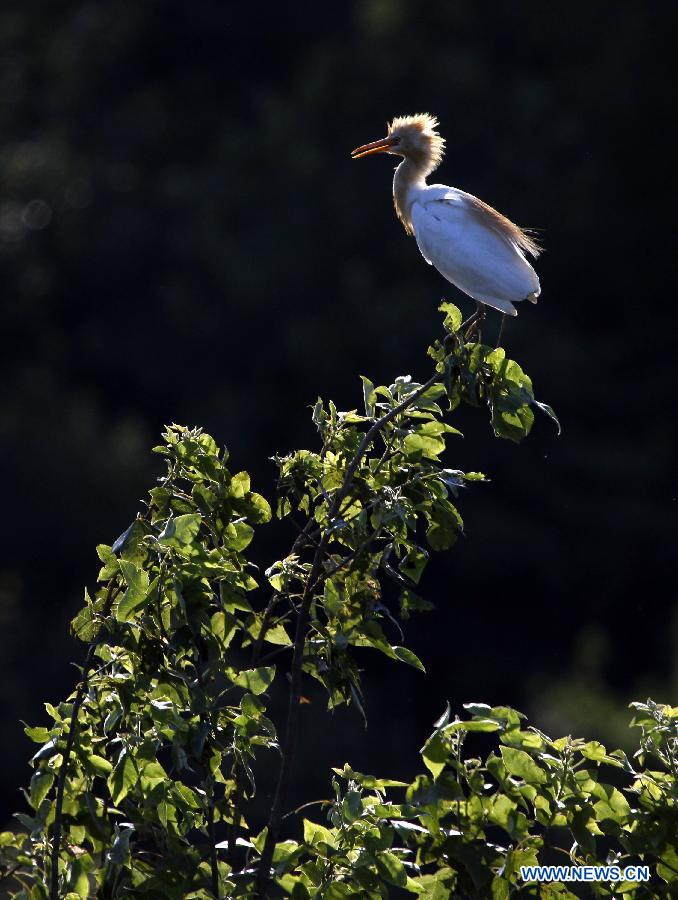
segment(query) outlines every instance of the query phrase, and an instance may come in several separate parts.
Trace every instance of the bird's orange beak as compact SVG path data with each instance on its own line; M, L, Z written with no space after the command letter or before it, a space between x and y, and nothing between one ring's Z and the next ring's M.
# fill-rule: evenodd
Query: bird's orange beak
M393 138L390 136L358 147L351 152L351 158L356 159L368 155L383 152L388 152L394 143Z

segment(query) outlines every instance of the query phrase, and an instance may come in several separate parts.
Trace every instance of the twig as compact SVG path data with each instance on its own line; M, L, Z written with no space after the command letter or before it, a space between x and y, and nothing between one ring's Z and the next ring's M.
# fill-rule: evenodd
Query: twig
M258 658L257 664L262 665L268 664L274 658L286 651L292 648L293 644L285 644L287 645L282 645L273 650Z
M253 647L252 658L251 663L252 667L256 666L260 656L265 635L268 630L270 619L276 604L280 598L280 594L274 593L271 597L267 605L263 615L260 630Z
M220 898L218 865L214 824L214 780L207 765L204 766L206 773L204 784L208 803L207 816L207 827L210 846L210 864L212 892L217 900ZM207 698L207 688L200 662L201 648L191 627L197 659L191 660L196 672L196 678L203 695L203 703ZM200 721L202 725L212 726L209 714L205 709L200 713Z
M82 705L87 690L90 671L95 651L100 641L100 637L103 631L103 626L89 645L82 672L82 679L78 687L72 709L69 732L58 777L55 804L55 814L52 835L50 883L50 900L58 900L58 863L60 855L65 784L70 757L74 746L77 733L79 711ZM115 586L115 582L111 579L102 613L103 618L108 616L113 602L122 589Z
M313 519L309 517L305 525L297 537L292 547L292 554L299 549L301 549L309 538L309 536L312 530L313 523Z
M241 809L244 791L243 783L240 771L238 767L237 756L234 745L234 759L232 771L235 783L235 795L233 801L233 820L229 828L228 839L228 861L233 870L236 868L236 850L238 833L240 826L241 814Z
M287 813L283 816L283 820L284 820L293 815L297 814L303 810L313 806L320 805L331 805L333 801L328 799L322 799L318 800L312 801L303 804L295 809Z
M372 534L361 544L349 554L341 559L333 566L323 572L323 580L325 581L330 578L347 565L355 560L376 540L383 536L379 530Z
M18 862L8 868L6 872L0 874L0 882L12 877L17 870L21 867L21 863Z
M208 833L210 845L211 888L215 898L220 899L219 878L218 866L214 820L214 788L212 782L208 797Z
M412 404L441 378L437 370L430 378L374 423L365 434L347 469L341 486L334 497L328 513L328 528L324 531L316 548L299 609L295 634L290 693L285 736L277 786L269 818L268 830L257 873L256 886L259 897L265 897L265 891L270 878L271 861L282 823L282 812L292 771L297 744L303 660L307 625L314 592L318 582L324 580L322 562L325 551L332 538L331 526L335 520L343 502L351 488L354 477L369 446L385 426ZM307 524L295 542L295 548L303 545L303 540L311 530L313 519L309 517Z

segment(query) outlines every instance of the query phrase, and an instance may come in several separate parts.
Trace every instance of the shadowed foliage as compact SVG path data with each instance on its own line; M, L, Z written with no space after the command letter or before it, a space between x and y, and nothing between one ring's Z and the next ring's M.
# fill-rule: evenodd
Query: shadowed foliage
M634 703L642 733L635 769L623 749L609 753L601 743L567 737L553 741L511 708L466 703L471 720L451 719L449 706L420 752L428 773L407 782L361 775L348 764L334 770L334 800L310 798L290 811L291 788L308 791L294 771L299 748L308 750L308 678L321 685L329 712L348 704L366 721L363 652L371 650L425 673L425 663L404 643L411 616L435 608L419 589L431 552L450 550L464 529L456 498L484 475L448 468L439 458L462 433L449 422L464 405L488 412L495 436L519 443L532 429L535 407L559 424L551 407L535 399L531 380L506 353L475 340L480 323L463 324L457 307L443 302L445 334L428 349L434 371L423 384L401 376L387 387L362 377L363 409L341 410L319 398L312 411L320 446L278 456L277 518L297 529L290 550L260 573L246 556L257 527L272 521L271 505L252 488L249 474L228 469L228 454L203 430L172 425L155 451L166 460L166 471L139 514L112 546L99 545L99 583L71 624L73 631L88 647L80 683L65 703L45 705L51 725L25 728L28 737L39 744L27 799L33 812L17 814L23 831L0 833L0 871L14 900L138 896L202 900L221 897L386 898L400 891L426 898L467 897L503 900L519 889L528 896L575 897L561 875L545 890L524 867L564 858L575 865L644 863L649 877L624 876L623 893L630 898L666 897L678 871L675 841L678 707ZM498 734L502 745L484 761L465 756L465 739L475 733ZM289 694L281 741L270 700L275 690ZM592 889L597 896L615 896L621 876L605 876ZM257 781L277 771L274 793L257 800ZM326 807L328 826L299 816L314 806ZM619 786L601 779L601 770L618 769L624 780Z
M389 168L383 159L353 165L348 153L394 116L426 110L437 115L449 149L439 178L480 196L521 225L540 228L542 300L506 329L510 357L529 360L529 372L558 412L567 438L556 441L545 417L522 448L490 440L470 408L460 409L454 466L485 471L493 484L475 486L465 517L464 552L442 557L421 583L438 616L408 622L408 645L424 660L435 690L422 697L417 669L376 662L366 698L370 729L356 731L342 706L329 721L308 716L308 743L298 757L313 796L322 795L327 769L344 763L411 782L415 756L446 696L457 710L470 696L523 709L550 734L586 734L616 747L628 741L625 706L631 696L676 696L676 626L672 593L676 525L675 314L671 246L673 211L665 196L674 174L666 144L673 116L669 3L570 3L566 10L530 1L488 8L470 1L428 5L401 0L285 5L71 0L46 4L28 0L0 8L0 255L3 337L0 436L3 477L3 539L0 551L0 692L5 738L1 786L5 822L18 807L30 747L19 720L40 721L45 698L56 705L70 690L76 648L66 629L79 606L93 543L112 544L158 471L146 450L165 422L198 422L232 451L232 472L248 468L260 492L272 497L277 468L267 460L315 440L306 412L318 393L345 409L355 405L346 373L369 372L377 385L403 371L424 378L420 349L436 327L438 298L456 293L424 263L392 214ZM272 529L262 529L249 557L264 570L277 555ZM517 627L530 662L510 642ZM274 785L262 775L262 803ZM310 688L311 711L324 701Z

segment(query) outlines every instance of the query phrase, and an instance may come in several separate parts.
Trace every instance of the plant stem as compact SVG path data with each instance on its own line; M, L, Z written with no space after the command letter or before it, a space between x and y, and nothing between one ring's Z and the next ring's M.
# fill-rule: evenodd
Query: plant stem
M205 765L206 775L204 785L206 795L208 799L207 822L207 828L210 847L210 863L212 891L215 897L220 900L218 864L214 823L214 781L207 765ZM207 702L208 694L201 663L201 646L191 628L197 658L192 661L196 672L197 680L203 695L203 705ZM208 725L211 729L212 725L209 713L205 709L200 715L201 725Z
M296 626L286 730L278 781L269 819L267 836L257 875L257 887L262 898L270 876L270 867L282 820L282 811L285 801L296 750L300 706L301 680L306 631L314 589L319 579L324 549L331 538L325 533L316 551L301 603Z
M280 595L274 593L271 597L264 612L259 633L254 643L251 662L252 666L256 666L259 660L265 635L268 629L270 620L275 606L280 598Z
M100 641L100 636L103 630L103 625L96 637L90 642L83 667L82 679L78 687L72 709L69 732L58 777L55 804L55 815L52 834L50 883L50 900L58 900L59 893L58 874L58 864L61 846L64 794L68 766L77 734L78 716L81 707L88 687L88 679L95 651ZM108 616L113 602L121 589L115 587L115 582L111 580L103 609L101 614L103 618Z
M234 745L234 760L232 769L232 773L235 783L235 796L233 800L233 820L229 829L228 840L228 862L232 869L236 869L236 844L242 813L241 809L242 805L244 791L242 775L238 766L237 756Z
M283 820L293 815L298 815L302 811L313 806L322 805L326 806L331 805L333 801L328 799L321 799L308 802L303 804L297 808L287 813L283 816Z
M310 609L316 587L326 577L322 572L323 557L332 537L331 527L352 485L354 477L368 448L385 426L406 409L431 387L440 380L441 374L436 370L430 378L374 423L364 435L358 448L348 465L341 487L334 496L328 514L328 528L324 531L316 548L298 612L295 634L291 676L291 683L285 736L277 786L269 818L267 834L258 869L256 883L258 895L263 898L270 878L271 862L280 831L287 792L295 758L298 735L303 659L306 641L306 632ZM295 543L295 548L301 545L304 537L311 531L313 519L310 515L306 526Z
M208 798L208 833L210 844L211 885L214 896L218 900L220 899L219 878L214 821L214 790L212 785Z

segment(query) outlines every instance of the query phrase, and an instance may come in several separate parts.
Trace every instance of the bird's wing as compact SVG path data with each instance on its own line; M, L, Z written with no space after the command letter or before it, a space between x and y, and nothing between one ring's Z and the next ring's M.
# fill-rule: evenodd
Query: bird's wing
M516 315L512 302L538 295L540 290L538 277L524 256L525 243L520 236L524 234L519 228L476 198L455 189L440 186L432 186L416 199L412 207L411 219L418 246L425 259L450 281L471 297L509 314Z
M463 210L480 225L493 231L504 240L522 251L536 258L541 253L541 248L536 240L529 231L518 226L505 216L477 197L457 188L453 188L443 185L430 185L426 191L427 199L431 201L440 201Z

